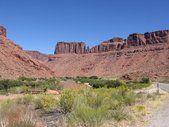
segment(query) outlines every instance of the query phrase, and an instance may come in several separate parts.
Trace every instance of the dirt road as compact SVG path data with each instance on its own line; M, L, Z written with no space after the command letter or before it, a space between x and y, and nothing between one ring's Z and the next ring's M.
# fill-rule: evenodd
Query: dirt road
M151 120L149 125L145 126L148 127L169 127L169 99L164 103L165 104L161 106L163 107L159 108L159 109L153 116ZM169 84L160 83L159 86L159 88L167 92L169 92Z

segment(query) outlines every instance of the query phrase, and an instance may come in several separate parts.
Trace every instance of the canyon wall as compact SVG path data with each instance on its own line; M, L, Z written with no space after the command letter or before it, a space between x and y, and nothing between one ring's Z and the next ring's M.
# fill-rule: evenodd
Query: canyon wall
M86 47L85 43L81 42L80 43L78 42L58 42L56 46L55 53L56 54L61 54L74 53L78 54L93 53L99 53L111 51L118 51L123 49L128 48L135 46L146 46L151 44L164 43L168 43L169 41L169 30L160 30L162 31L148 32L143 34L139 34L137 33L131 34L125 39L119 37L113 38L109 40L105 41L100 44L89 49L87 48Z

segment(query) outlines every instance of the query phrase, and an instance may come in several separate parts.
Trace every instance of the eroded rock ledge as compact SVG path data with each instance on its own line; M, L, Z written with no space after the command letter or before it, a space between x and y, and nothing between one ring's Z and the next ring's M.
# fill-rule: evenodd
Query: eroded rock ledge
M111 51L118 51L123 49L128 48L135 46L144 46L161 43L169 43L169 30L160 30L162 31L149 32L142 34L137 33L131 34L125 39L119 37L113 38L109 40L103 42L99 45L95 46L91 48L87 48L84 42L58 42L55 49L55 54L63 54L74 53L78 54L93 53L99 53Z

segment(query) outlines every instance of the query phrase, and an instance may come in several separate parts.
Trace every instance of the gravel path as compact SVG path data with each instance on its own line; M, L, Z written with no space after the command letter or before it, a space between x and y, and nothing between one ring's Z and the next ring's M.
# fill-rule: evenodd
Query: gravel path
M155 116L153 116L151 121L149 125L145 127L169 127L169 100L167 100L167 103L163 105L163 107L159 109L160 110L153 115Z
M168 92L169 92L169 84L163 83L159 83L159 87L160 89L165 91Z
M149 125L145 126L148 127L169 127L169 100L166 100L166 102L153 116L151 120ZM160 82L159 87L159 88L168 92L169 92L169 84L163 84L165 83L161 84Z

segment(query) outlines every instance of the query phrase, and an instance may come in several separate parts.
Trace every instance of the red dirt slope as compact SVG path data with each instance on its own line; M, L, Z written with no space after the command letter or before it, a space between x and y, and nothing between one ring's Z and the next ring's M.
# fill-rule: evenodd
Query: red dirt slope
M104 53L79 54L59 54L51 56L49 57L50 61L46 62L46 66L47 65L56 72L57 72L57 76L62 76L60 77L67 76L92 76L94 75L104 77L123 78L132 79L136 79L147 76L153 79L164 79L169 78L169 43L163 43L161 44L156 44L145 47L143 46L135 47L119 51L112 51Z
M1 35L0 36L0 78L3 79L5 78L12 79L22 76L33 77L50 77L54 75L54 72L46 66L39 61L35 59L34 59L30 56L24 51L23 52L22 48L17 45L13 42L7 39L5 36Z

